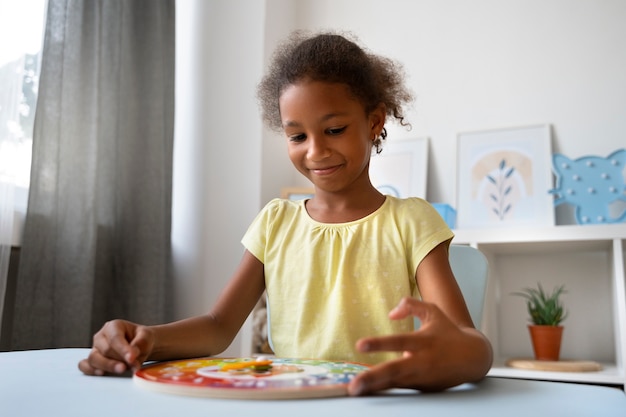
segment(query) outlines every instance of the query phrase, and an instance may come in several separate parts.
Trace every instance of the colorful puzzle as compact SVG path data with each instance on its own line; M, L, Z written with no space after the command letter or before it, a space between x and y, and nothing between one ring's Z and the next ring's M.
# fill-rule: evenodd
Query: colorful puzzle
M342 396L347 395L347 385L357 374L366 370L368 366L356 363L307 359L279 358L264 359L254 358L208 358L203 358L165 362L149 365L135 372L134 380L139 386L156 391L174 394L208 397L242 399L285 399Z

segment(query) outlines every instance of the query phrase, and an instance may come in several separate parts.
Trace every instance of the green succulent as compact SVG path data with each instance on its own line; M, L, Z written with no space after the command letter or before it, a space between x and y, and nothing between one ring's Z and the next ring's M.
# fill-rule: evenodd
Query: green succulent
M537 288L526 288L521 291L512 294L520 296L527 300L527 307L530 317L530 321L536 325L546 325L557 326L567 317L567 313L561 303L559 297L566 292L563 285L555 288L551 294L547 294L539 283Z

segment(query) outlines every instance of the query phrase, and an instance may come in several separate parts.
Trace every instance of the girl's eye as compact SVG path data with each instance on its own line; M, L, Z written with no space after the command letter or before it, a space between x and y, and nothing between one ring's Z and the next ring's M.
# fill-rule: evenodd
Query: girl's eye
M345 126L343 127L335 128L331 128L327 130L328 134L333 135L338 135L344 132L346 128Z
M302 134L296 134L298 135L293 135L289 136L289 140L293 142L301 142L305 140L306 139L306 135Z

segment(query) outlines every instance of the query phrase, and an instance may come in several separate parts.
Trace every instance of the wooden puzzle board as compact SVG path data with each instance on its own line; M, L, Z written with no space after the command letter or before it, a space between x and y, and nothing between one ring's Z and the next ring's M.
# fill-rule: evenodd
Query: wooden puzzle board
M347 385L357 374L366 370L369 366L349 362L286 358L272 358L268 360L253 358L219 358L207 357L202 358L164 362L148 365L135 372L133 379L137 385L143 388L164 393L203 397L234 399L288 399L334 397L347 395Z

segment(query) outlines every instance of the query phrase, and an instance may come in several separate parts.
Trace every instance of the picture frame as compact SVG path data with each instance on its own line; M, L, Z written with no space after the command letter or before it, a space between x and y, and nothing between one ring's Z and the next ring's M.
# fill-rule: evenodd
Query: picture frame
M370 181L381 193L401 198L414 197L426 198L428 165L429 138L424 138L402 139L384 143L380 154L373 154L370 160Z
M548 123L537 125L459 133L457 140L457 228L471 228L541 226L554 226L554 212L553 197L549 192L552 188L553 183L551 155L551 127Z
M315 191L313 187L285 187L281 189L281 198L290 200L295 201L304 199L308 199L313 197Z

